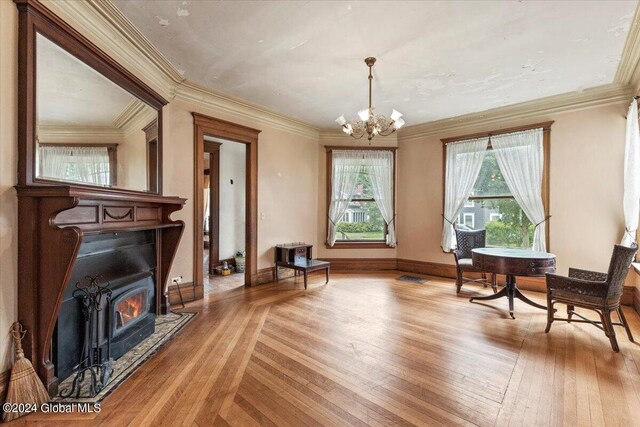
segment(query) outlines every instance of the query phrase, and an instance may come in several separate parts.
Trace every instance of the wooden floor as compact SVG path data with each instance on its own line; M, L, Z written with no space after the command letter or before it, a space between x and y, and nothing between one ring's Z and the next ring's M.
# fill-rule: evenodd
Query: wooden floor
M505 299L481 305L467 302L470 294L491 292L471 285L458 297L452 281L433 278L423 285L394 280L403 273L388 272L365 274L333 274L327 286L321 274L310 276L310 289L305 292L300 278L269 285L207 293L204 301L190 304L185 310L199 312L194 321L104 401L100 414L30 415L16 424L47 421L47 425L200 425L292 425L477 425L481 426L528 425L640 425L640 346L629 342L622 330L618 332L621 354L612 353L605 335L591 325L554 323L550 334L544 334L545 312L516 301L516 321L508 318ZM640 319L631 308L624 308L636 336L640 339ZM542 294L528 294L543 303Z

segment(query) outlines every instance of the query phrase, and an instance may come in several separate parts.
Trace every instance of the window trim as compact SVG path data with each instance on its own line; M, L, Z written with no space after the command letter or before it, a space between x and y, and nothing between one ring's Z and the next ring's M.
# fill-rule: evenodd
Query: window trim
M396 155L397 147L373 147L351 146L325 146L326 154L326 198L325 215L326 219L325 224L325 237L329 226L328 210L331 202L332 174L332 152L335 150L353 150L376 151L391 151L393 154L393 208L395 216L396 202L396 189L397 157ZM330 246L325 240L325 247L328 249L395 249L388 246L384 240L373 240L336 241L334 245Z
M454 137L450 137L441 139L442 145L442 172L442 199L441 212L444 212L446 179L446 163L447 153L446 149L448 144L476 138L489 137L505 134L512 133L541 128L543 129L543 153L544 159L543 163L542 184L542 199L545 212L545 217L549 218L550 206L550 183L549 179L550 163L550 139L551 127L555 121L547 121L533 124L482 132ZM468 199L473 200L509 198L513 198L513 196L473 196ZM545 221L546 233L546 250L550 251L550 233L549 220Z

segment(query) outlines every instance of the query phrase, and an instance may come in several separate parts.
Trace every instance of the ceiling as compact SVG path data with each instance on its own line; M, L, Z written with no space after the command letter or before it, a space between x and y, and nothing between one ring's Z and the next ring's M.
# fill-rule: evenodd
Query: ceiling
M404 113L408 126L612 83L637 3L633 1L523 1L515 2L459 1L404 2L342 1L174 1L114 0L115 5L188 80L321 127L337 126L332 121L343 112L348 118L367 105L367 68L363 61L366 56L375 56L373 102L377 112L387 114L394 108Z
M111 126L115 120L135 98L130 94L43 36L38 34L37 39L37 112L39 125L76 126Z

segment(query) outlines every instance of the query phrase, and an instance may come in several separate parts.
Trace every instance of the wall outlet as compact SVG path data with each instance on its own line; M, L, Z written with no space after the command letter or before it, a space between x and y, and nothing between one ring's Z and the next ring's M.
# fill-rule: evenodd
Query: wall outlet
M183 276L176 276L171 279L171 283L174 284L181 284L183 280Z

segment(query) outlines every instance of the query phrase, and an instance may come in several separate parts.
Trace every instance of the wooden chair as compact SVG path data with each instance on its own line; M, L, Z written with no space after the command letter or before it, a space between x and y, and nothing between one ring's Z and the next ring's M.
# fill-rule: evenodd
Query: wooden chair
M613 326L624 326L629 339L633 343L633 337L620 305L626 275L637 251L637 246L631 247L615 245L607 274L585 270L570 268L568 277L551 274L546 274L547 292L547 325L544 333L548 333L554 320L570 322L590 323L604 331L611 343L612 349L617 353L619 349ZM602 321L592 321L574 311L576 306L596 311ZM559 302L567 305L567 318L556 318L554 305ZM621 323L612 323L611 313L615 311ZM572 319L573 314L581 319Z
M456 292L459 293L463 284L470 282L482 283L485 287L490 283L495 294L497 292L496 275L491 273L491 283L487 279L486 273L473 267L472 260L472 249L485 247L486 237L486 230L471 230L471 231L455 229L457 247L453 252L455 259L457 276L456 285L457 289ZM471 279L463 276L465 272L481 273L481 279Z

